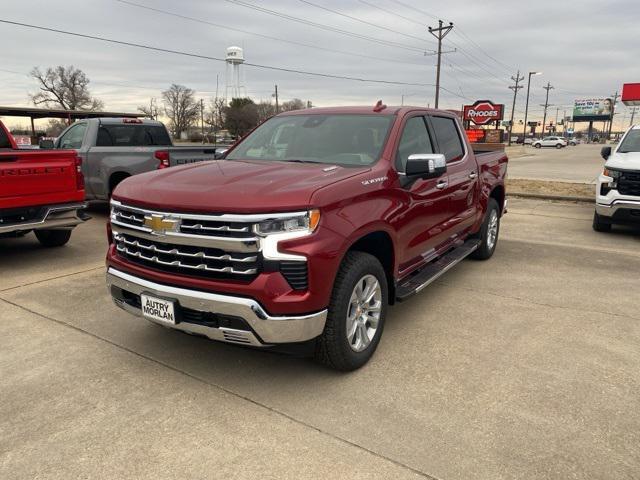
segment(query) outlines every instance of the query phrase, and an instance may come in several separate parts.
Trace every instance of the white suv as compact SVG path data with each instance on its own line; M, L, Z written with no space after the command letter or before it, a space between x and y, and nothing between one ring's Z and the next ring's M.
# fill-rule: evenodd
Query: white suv
M532 145L536 148L549 147L554 147L559 149L567 146L567 142L565 138L557 136L549 136L541 139L535 140Z
M640 125L636 125L629 128L613 152L611 146L602 147L601 155L606 161L603 172L598 179L596 193L596 210L594 214L593 227L595 231L610 231L612 224L640 224Z

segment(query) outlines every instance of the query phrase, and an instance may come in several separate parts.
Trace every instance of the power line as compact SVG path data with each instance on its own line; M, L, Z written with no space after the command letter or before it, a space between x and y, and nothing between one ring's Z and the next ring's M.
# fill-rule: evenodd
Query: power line
M404 16L392 11L387 9L371 3L365 0L358 0L359 2L372 8L374 8L396 17L423 27L425 25L409 17Z
M307 0L297 0L300 2L307 5L341 16L363 24L364 24L390 32L423 42L424 38L419 37L401 32L372 22L367 21L351 15L323 6Z
M0 19L0 23L7 24L72 36L83 38L96 40L119 45L134 47L148 50L179 55L207 60L222 62L227 62L222 58L168 49L130 42L118 40L92 35L84 34L46 27ZM281 67L245 62L244 65L251 67L283 72L326 78L338 79L381 84L430 87L435 86L432 84L394 81L390 80L376 79L324 73L307 71L291 68Z
M497 59L488 53L477 43L470 37L460 28L458 28L454 33L463 39L466 39L469 43L473 45L486 56L492 60L498 65L504 69L509 72L513 70L513 68Z
M415 7L407 4L398 0L390 0L395 3L400 5L408 9L415 11L433 19L439 20L438 19L438 17L431 14Z
M236 32L285 43L314 49L327 52L375 60L379 60L396 63L416 65L422 65L422 63L405 61L383 57L363 54L342 50L332 49L320 46L277 37L219 24L205 20L184 15L174 12L140 4L126 0L114 0L117 2L131 6L182 19Z
M369 41L374 43L423 53L425 49L415 46L377 38L352 32L328 25L322 24L284 13L262 7L251 3L240 0L223 0L227 2L284 19L332 32L337 33L351 37Z

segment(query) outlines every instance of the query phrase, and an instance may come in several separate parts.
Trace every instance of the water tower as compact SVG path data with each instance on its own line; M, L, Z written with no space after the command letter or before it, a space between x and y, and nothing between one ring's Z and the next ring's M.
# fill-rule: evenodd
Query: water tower
M241 68L241 66L244 62L244 56L242 47L232 46L227 48L226 53L226 81L225 100L229 101L233 98L238 98L246 96Z

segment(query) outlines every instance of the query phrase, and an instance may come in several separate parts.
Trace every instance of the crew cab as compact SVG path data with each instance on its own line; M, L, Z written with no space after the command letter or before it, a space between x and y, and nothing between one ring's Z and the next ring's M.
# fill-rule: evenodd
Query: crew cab
M613 224L633 224L640 225L640 125L636 125L629 128L618 145L613 150L611 146L602 147L601 156L606 160L602 174L598 178L596 189L596 204L593 222L593 229L600 232L610 231Z
M567 146L567 141L565 138L557 136L548 136L541 139L535 140L532 145L536 148L549 147L554 147L559 149Z
M76 122L63 131L56 141L46 146L62 149L75 149L83 160L83 168L87 184L86 193L88 200L107 200L118 183L130 176L158 169L215 159L216 155L216 147L174 147L165 126L160 121L126 118L94 118Z
M48 247L61 246L68 242L73 228L88 218L83 213L85 197L81 158L72 150L48 151L18 149L13 137L0 121L0 237L20 236L33 231L41 244Z
M116 305L133 314L162 325L217 340L259 347L313 341L317 359L338 370L352 370L365 364L379 345L389 305L410 298L467 256L488 260L496 248L501 217L506 208L504 181L508 162L504 150L475 154L457 117L449 112L415 107L389 107L380 104L372 107L317 108L280 114L266 121L227 152L224 160L174 168L128 178L112 194L106 281Z

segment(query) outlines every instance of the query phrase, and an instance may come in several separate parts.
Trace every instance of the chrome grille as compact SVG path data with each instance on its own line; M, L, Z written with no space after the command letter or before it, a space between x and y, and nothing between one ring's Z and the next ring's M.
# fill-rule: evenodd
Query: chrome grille
M230 253L215 249L193 246L173 245L144 239L114 231L114 240L118 254L136 263L140 263L157 269L192 275L212 276L222 278L250 279L259 273L261 266L260 254Z
M237 237L253 237L252 224L231 224L222 222L195 220L182 220L180 227L180 231L184 233L200 235L211 235Z

